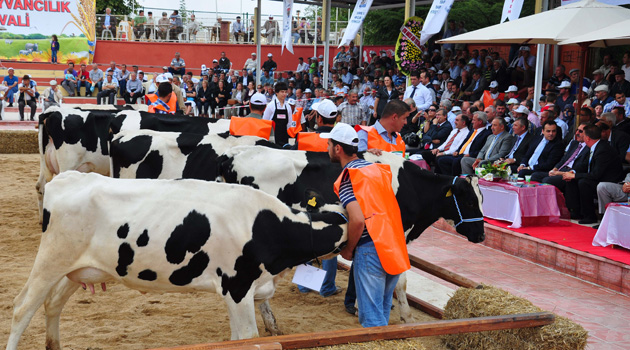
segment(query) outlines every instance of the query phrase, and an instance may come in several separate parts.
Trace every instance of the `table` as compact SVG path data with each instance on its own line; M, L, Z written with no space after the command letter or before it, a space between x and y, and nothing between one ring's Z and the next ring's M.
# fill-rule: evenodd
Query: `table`
M423 169L427 170L431 170L430 167L425 160L410 160L410 161L418 166Z
M630 230L624 226L630 224L630 206L626 203L611 203L607 207L603 218L592 243L593 246L600 246L604 247L612 244L624 247L625 248L630 249Z
M543 185L532 181L532 187L520 187L511 185L506 182L493 182L480 179L478 184L483 195L483 212L484 216L495 219L513 222L510 228L519 228L523 226L530 226L545 225L551 222L558 222L560 218L566 209L563 195L557 188L551 185Z

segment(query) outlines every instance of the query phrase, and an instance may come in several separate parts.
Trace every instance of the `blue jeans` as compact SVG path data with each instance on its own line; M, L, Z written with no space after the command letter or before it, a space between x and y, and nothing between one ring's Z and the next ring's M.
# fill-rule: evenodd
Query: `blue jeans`
M85 94L86 96L90 96L91 94L91 85L89 81L85 80L80 80L77 82L77 86L76 88L77 92L77 96L80 96L80 90L83 85L85 88Z
M356 296L356 289L354 279L354 264L352 264L349 273L348 281L348 285L346 291L344 302L345 307L354 307L356 302L357 297Z
M392 275L385 273L378 256L373 242L369 242L357 247L355 251L353 264L354 268L354 277L358 302L359 316L359 321L363 327L369 327L384 326L388 325L392 302L393 294L399 275Z
M335 282L336 275L337 269L337 258L336 257L326 260L322 260L322 269L326 271L326 274L321 288L319 292L321 296L326 297L331 295L335 292L337 288ZM307 293L311 291L309 288L298 285L299 291L303 293Z
M18 91L18 87L16 86L11 89L7 90L6 94L6 98L9 104L10 103L14 103L14 93L15 95Z

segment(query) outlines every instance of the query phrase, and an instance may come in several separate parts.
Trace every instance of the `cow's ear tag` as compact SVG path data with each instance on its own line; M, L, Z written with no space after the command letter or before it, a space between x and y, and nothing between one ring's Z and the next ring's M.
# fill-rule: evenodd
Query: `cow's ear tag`
M317 205L316 198L314 195L307 203L308 205L312 207L316 207Z
M453 194L451 189L450 188L446 194L446 197L451 197Z

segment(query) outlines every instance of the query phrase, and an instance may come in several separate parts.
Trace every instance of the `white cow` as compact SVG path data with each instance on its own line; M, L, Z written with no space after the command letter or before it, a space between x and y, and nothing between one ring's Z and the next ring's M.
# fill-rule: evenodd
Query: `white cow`
M59 175L48 184L44 204L43 234L38 253L28 281L14 301L14 312L7 350L16 350L19 339L36 311L44 303L46 310L46 349L60 350L59 317L64 305L81 283L92 284L114 281L142 292L182 292L205 291L221 293L228 307L232 340L258 336L254 307L254 299L266 300L273 296L276 285L283 272L316 256L330 256L347 238L345 217L340 206L337 212L307 213L293 210L272 196L248 186L193 180L135 180L107 178L101 175L69 171Z

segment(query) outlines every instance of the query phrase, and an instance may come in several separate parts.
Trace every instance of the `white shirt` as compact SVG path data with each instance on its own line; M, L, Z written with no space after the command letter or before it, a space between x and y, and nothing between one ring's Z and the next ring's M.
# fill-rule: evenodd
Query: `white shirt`
M288 118L287 129L291 127L292 110L286 98L283 105L281 105L280 102L275 95L274 95L270 102L268 103L263 115L262 119L268 120L272 120L276 110L276 102L280 109L287 109L287 114L286 118Z
M561 118L557 118L553 121L555 121L557 125L561 128L562 132L562 138L564 139L565 136L568 132L568 127L567 123L560 119Z
M426 87L419 83L415 88L415 92L413 96L415 102L418 110L427 110L431 105L433 100L432 96L430 92ZM414 90L414 86L412 85L405 90L404 99L410 98L413 90Z
M296 72L308 72L309 66L306 62L302 62L300 65L299 63L296 69Z
M26 91L23 94L25 102L30 100L35 98L34 97L29 95ZM18 85L18 89L24 87L23 83L21 83ZM28 91L32 92L34 95L34 89L32 88L29 88ZM30 87L30 85L28 86Z
M625 73L625 79L630 82L630 65L622 65L621 68Z
M437 149L447 155L453 154L460 146L466 138L470 132L468 128L465 127L461 129L456 129L452 130L445 142ZM448 150L444 151L445 146L449 143L452 138L454 138L453 142Z

